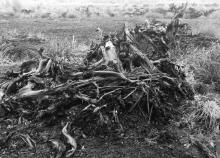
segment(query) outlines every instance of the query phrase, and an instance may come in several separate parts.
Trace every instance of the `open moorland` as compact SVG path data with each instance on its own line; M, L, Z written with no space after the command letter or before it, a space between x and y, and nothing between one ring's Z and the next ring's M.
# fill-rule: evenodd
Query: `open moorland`
M97 28L103 29L103 34L109 34L121 31L125 22L130 29L143 24L148 20L155 19L163 23L169 24L173 15L171 11L160 9L164 6L157 6L157 10L149 12L132 6L132 10L124 10L123 16L117 13L114 9L106 11L104 16L91 9L89 11L85 9L85 13L81 18L79 13L75 14L68 12L64 14L43 14L25 13L29 10L13 10L5 15L1 13L0 24L1 49L0 54L0 131L0 157L40 157L74 157L87 158L91 157L104 158L131 158L135 157L146 158L203 158L216 156L216 149L220 139L219 125L220 115L220 47L219 43L220 35L220 12L211 4L206 11L188 10L187 17L180 19L182 23L186 23L192 28L189 36L180 36L177 40L180 46L168 49L169 59L176 65L180 65L186 77L183 79L192 87L193 95L186 92L188 98L180 101L178 94L170 94L165 102L175 99L171 104L161 103L169 107L159 106L163 99L156 105L152 98L164 98L162 94L155 94L156 90L164 92L163 76L158 76L155 72L150 73L138 68L131 72L122 73L126 78L111 80L111 82L89 77L92 70L82 67L87 54L91 48L90 44L97 38ZM36 75L33 71L29 75L20 72L22 63L31 60L38 60L36 52L43 46L45 54L54 60L48 60L63 66L68 76L64 72L61 76L68 78L63 82L59 79L42 74ZM28 86L30 78L41 84L37 85L25 95L22 91L17 89ZM16 92L9 95L5 90L19 78L20 84L16 83ZM180 83L178 76L174 77L164 70L159 72L166 77L175 79L175 83ZM29 98L32 93L39 90L40 94L33 95ZM95 98L94 93L99 101L95 102L90 98ZM171 86L167 93L176 90ZM115 87L115 89L101 89L108 87ZM57 102L65 107L57 107ZM95 107L90 114L88 109ZM157 67L153 60L149 57L151 62ZM147 92L141 92L143 86ZM42 94L40 90L49 90ZM109 75L100 77L108 79ZM68 77L70 70L72 79ZM46 101L40 98L48 97ZM22 74L25 79L21 82ZM150 113L148 107L153 108ZM43 117L42 111L47 113ZM147 77L142 80L140 76ZM87 82L93 84L86 86ZM66 62L67 55L70 59ZM50 66L47 71L52 71ZM81 79L80 72L84 75ZM74 151L71 155L71 147ZM138 13L142 10L145 13ZM24 96L19 98L19 94ZM193 99L188 96L192 95ZM29 15L33 14L33 18ZM80 89L76 89L77 85Z

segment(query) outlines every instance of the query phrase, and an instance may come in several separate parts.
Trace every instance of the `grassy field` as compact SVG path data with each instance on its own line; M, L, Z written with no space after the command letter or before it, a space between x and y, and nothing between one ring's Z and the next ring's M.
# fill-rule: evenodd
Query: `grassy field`
M71 40L73 34L78 42L83 43L87 43L93 39L94 39L95 31L98 26L106 32L106 33L113 32L118 30L122 27L125 22L133 26L136 24L142 24L145 20L150 18L139 16L135 17L106 17L88 18L66 19L32 19L28 18L20 19L14 18L4 19L0 20L0 33L9 32L20 33L18 32L25 33L40 34L48 38L52 38L56 37L63 38L67 38ZM219 27L220 29L220 22L214 18L201 18L197 19L183 19L182 21L190 24L193 29L194 34L199 32L209 34L220 38ZM171 19L157 19L162 21L169 22Z
M75 156L78 157L103 157L108 158L119 157L123 158L124 157L130 158L134 157L147 158L154 158L161 157L165 158L178 157L185 158L189 156L199 158L205 156L200 154L199 150L194 147L190 147L186 148L187 142L184 142L189 136L185 133L177 128L172 126L166 126L162 128L153 126L147 125L145 121L135 116L130 116L130 117L122 119L128 122L125 128L126 130L126 139L120 139L114 140L114 135L109 138L100 138L88 137L79 142L80 146L78 151ZM95 35L95 30L98 26L107 33L119 30L125 22L132 26L143 23L146 17L137 16L139 17L105 17L87 18L65 19L29 19L31 18L23 19L19 18L3 19L0 20L0 34L4 35L9 34L33 34L45 39L49 42L53 42L58 38L60 42L64 40L71 42L74 34L77 45L76 50L80 51L87 49L91 41ZM198 19L186 19L182 21L191 24L194 33L204 33L212 36L216 36L220 38L220 22L215 19L200 18ZM201 50L198 47L188 51L194 51L194 55L189 55L178 59L180 63L191 64L197 66L202 66L195 62L198 60L197 55L202 56ZM48 157L50 153L40 153L44 151L43 147L48 148L43 145L39 147L39 150L32 157ZM215 58L219 58L220 49L216 48L215 50L210 52L216 55ZM30 157L28 154L28 149L21 148L19 149L24 153L23 157ZM9 157L17 157L16 151L13 153L5 153L10 155ZM159 139L155 138L158 132L160 132ZM210 54L208 54L202 59L208 59ZM158 19L167 22L169 22L169 19ZM1 66L1 71L5 71L10 68L4 69ZM205 64L211 61L205 60ZM215 75L220 78L219 74ZM208 74L207 70L205 74ZM210 74L211 77L214 74ZM4 153L0 153L0 156ZM220 62L216 60L215 62ZM208 51L204 51L204 53Z
M106 33L113 32L118 30L122 27L124 22L127 22L134 25L135 24L142 23L146 19L142 17L120 18L113 18L109 17L104 18L100 17L98 18L91 18L69 19L57 19L53 20L47 19L18 19L4 20L0 21L0 31L2 32L15 30L19 32L34 33L40 33L44 35L49 38L57 37L62 38L68 38L71 40L73 34L75 36L76 40L82 43L86 42L87 43L92 39L94 38L96 28L99 27L105 31Z

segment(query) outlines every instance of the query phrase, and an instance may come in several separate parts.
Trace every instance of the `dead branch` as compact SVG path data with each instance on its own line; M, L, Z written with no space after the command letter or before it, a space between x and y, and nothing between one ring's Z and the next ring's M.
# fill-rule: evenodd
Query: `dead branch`
M68 123L63 127L62 131L63 135L67 138L67 142L72 146L72 149L68 151L67 157L69 157L73 155L77 148L77 144L75 139L67 132Z

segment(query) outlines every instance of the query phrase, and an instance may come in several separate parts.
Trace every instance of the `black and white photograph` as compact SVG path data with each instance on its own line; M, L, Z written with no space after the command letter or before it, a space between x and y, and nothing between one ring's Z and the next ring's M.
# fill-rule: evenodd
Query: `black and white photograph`
M220 158L220 0L0 0L0 158Z

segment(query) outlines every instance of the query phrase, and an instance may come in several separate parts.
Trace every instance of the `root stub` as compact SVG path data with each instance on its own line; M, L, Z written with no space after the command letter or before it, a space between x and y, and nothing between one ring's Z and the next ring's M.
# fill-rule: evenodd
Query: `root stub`
M115 128L119 131L123 131L123 126L120 121L120 116L136 111L140 111L150 121L154 121L169 120L175 112L177 107L183 100L192 99L194 94L190 85L186 82L184 73L181 67L171 62L166 55L167 51L166 44L162 40L161 35L152 30L158 36L156 42L162 44L163 49L159 50L155 50L157 54L157 60L152 60L146 52L142 51L138 38L145 38L145 40L154 45L155 40L151 39L150 35L147 40L145 33L149 34L149 30L140 32L133 33L128 28L124 27L122 31L114 36L110 35L106 37L96 46L91 48L89 54L84 61L87 60L87 65L77 69L70 64L59 62L51 58L45 59L41 58L37 69L26 72L22 72L11 78L11 80L7 80L1 85L0 104L0 108L4 110L4 114L0 114L0 117L12 117L17 118L21 117L32 123L38 124L53 125L65 121L71 122L71 126L75 125L80 127L87 134L96 134L96 132L101 132L110 131ZM67 123L62 132L72 147L70 155L74 153L76 149L76 141L71 135L75 132L67 133ZM52 144L59 148L60 156L65 152L66 146L54 140ZM94 62L93 58L98 59ZM119 54L124 52L124 55Z

